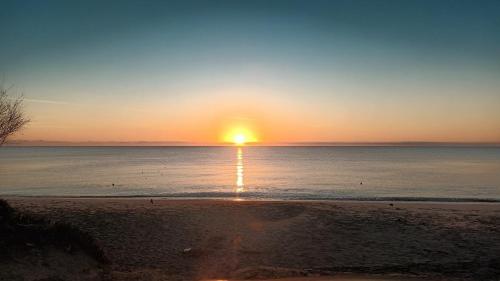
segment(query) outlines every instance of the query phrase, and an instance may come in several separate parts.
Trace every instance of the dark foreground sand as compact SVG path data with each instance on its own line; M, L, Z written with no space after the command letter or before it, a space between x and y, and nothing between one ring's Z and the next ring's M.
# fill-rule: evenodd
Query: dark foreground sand
M281 202L197 200L174 200L154 199L154 205L146 198L113 199L109 198L80 199L70 198L7 198L8 203L20 211L45 215L52 220L71 223L94 236L111 262L106 268L105 277L111 280L195 280L218 279L266 279L299 277L303 280L376 280L413 280L415 276L423 280L500 280L500 203L418 203L386 202ZM339 275L342 271L368 275Z

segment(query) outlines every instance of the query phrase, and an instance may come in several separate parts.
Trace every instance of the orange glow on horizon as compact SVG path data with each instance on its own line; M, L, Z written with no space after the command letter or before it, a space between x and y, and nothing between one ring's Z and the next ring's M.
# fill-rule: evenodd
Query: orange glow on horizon
M479 114L467 119L466 108L457 108L445 115L440 111L446 104L432 107L433 112L423 116L402 106L387 105L381 110L355 102L346 102L327 99L314 107L308 102L288 98L273 89L231 86L226 88L194 91L198 98L182 99L174 103L166 99L139 102L124 99L119 106L106 106L110 100L105 99L85 104L68 104L63 106L59 104L26 102L26 112L35 120L11 139L31 141L30 145L48 145L40 140L59 142L75 142L79 145L94 145L87 142L99 142L112 145L121 145L129 142L133 145L159 145L155 142L170 144L219 145L285 144L308 142L400 142L414 141L445 142L491 142L496 143L500 142L499 127L495 113L482 117ZM490 102L492 112L496 103Z

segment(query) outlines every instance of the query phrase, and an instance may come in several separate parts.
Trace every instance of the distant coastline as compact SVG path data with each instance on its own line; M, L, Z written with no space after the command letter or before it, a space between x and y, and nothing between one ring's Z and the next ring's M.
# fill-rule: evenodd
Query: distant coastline
M215 146L235 146L231 143L196 143L181 141L134 141L130 142L120 141L65 141L40 140L10 140L4 146L19 147L42 146L69 146L67 147L76 146L97 146L107 146L111 147L116 146L130 147L137 146L151 147L172 146ZM500 147L500 142L438 142L416 141L404 141L400 142L299 142L251 143L245 145L248 146L331 146L390 146L413 147Z

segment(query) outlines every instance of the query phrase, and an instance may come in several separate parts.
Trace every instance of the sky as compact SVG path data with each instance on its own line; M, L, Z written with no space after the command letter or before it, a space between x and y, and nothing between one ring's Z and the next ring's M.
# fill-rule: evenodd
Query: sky
M441 142L500 142L500 1L429 1L423 0L307 1L20 1L0 0L0 75L4 85L11 86L10 95L23 94L26 113L32 122L13 138L23 140L88 141L221 143L228 140L228 136L241 130L249 138L265 143L312 142L391 142L418 141Z

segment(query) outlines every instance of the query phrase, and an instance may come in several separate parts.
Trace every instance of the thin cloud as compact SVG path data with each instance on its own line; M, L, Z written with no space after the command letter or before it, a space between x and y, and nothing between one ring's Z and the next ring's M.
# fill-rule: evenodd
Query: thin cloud
M68 102L62 101L49 100L39 99L26 99L25 97L24 101L29 102L35 103L52 104L58 104L60 105L65 104L69 104Z
M86 106L97 107L105 109L107 109L107 105L95 105L83 103L78 104L65 101L55 100L35 99L31 99L23 98L23 101L33 103L51 104L58 105L76 105L86 107ZM143 113L150 112L150 110L136 108L128 107L118 107L123 110L132 111ZM12 99L14 98L9 98Z

